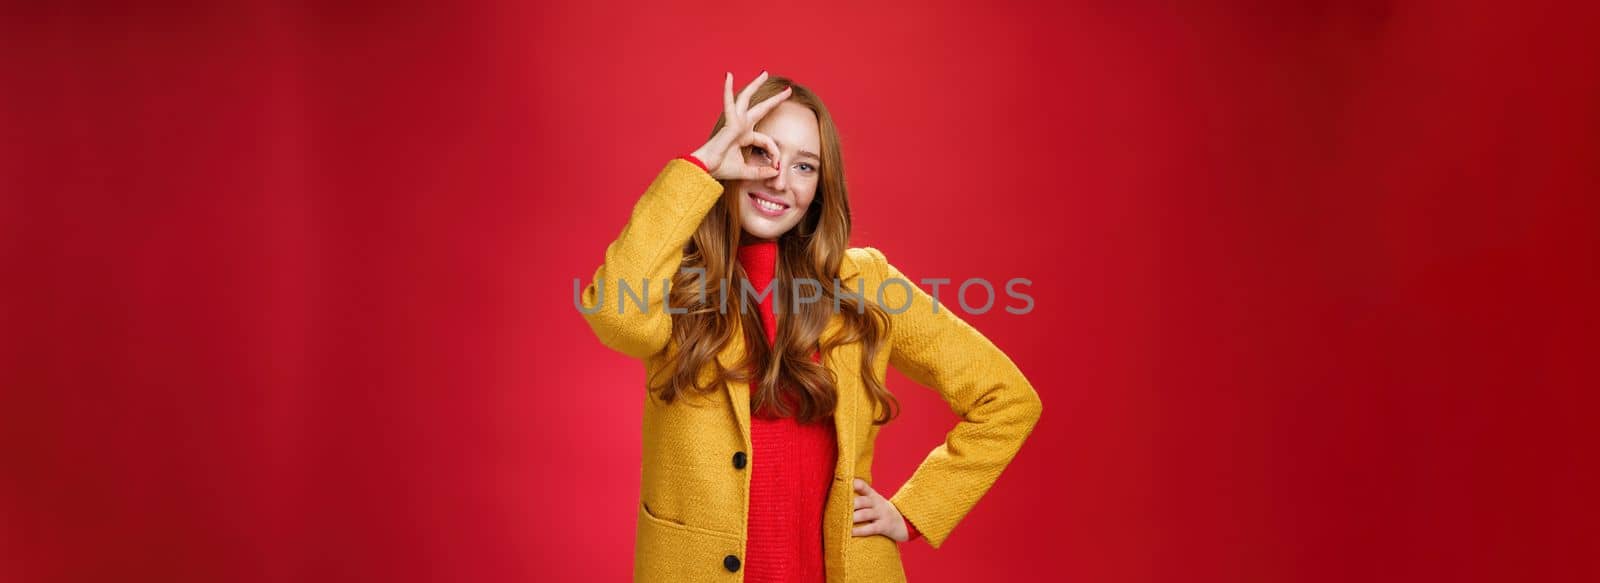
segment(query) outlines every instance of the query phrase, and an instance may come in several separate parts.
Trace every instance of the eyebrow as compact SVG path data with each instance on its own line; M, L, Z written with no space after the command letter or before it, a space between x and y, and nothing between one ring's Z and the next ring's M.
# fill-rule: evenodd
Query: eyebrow
M820 155L809 151L801 150L797 154L802 157L809 157L819 161L821 160ZM781 149L786 149L787 147L781 142L774 139L774 143Z

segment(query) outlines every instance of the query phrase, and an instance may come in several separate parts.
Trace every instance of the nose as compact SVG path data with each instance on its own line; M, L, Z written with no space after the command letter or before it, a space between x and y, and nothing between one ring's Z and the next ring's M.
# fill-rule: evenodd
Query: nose
M783 168L784 165L780 162L779 173L774 177L767 179L766 184L767 187L776 191L782 191L786 189L787 175Z

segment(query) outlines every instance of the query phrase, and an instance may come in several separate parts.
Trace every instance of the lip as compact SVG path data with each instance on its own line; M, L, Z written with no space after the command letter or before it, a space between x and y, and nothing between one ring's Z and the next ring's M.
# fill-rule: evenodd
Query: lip
M775 211L764 208L753 201L749 205L760 214L771 217L776 217L784 215L792 206L773 195L752 191L745 193L749 198L761 200L779 205L783 208Z

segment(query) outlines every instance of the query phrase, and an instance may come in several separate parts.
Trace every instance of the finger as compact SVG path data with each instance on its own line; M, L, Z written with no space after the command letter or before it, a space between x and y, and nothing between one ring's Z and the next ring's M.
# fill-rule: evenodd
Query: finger
M754 138L755 141L759 142L762 147L766 149L773 164L773 168L780 169L781 159L782 155L776 142L770 137L764 134L757 132L750 132Z
M757 122L778 105L792 95L792 87L786 87L784 90L768 98L750 109L747 115L748 122L752 124Z
M734 113L734 105L735 103L733 91L733 78L730 71L725 77L724 100L725 114L731 118Z
M851 532L853 536L864 536L880 534L884 533L883 521L867 523L860 526L854 527Z
M869 507L861 509L855 510L853 514L853 523L859 523L878 520L880 513L878 509Z
M737 102L737 111L743 112L748 110L749 104L751 98L762 82L766 81L768 74L764 71L759 75L748 85L743 89L739 95Z
M777 169L766 166L754 166L746 165L740 168L738 178L746 180L766 180L778 176L779 172Z
M856 482L856 492L871 496L877 496L877 494L873 488L868 483L863 480L857 479Z
M854 498L854 509L858 509L871 507L874 505L873 500L870 496L858 496Z
M769 136L758 132L750 131L739 136L737 143L739 147L758 146L766 150L772 162L772 167L777 169L781 160L781 154L777 143Z

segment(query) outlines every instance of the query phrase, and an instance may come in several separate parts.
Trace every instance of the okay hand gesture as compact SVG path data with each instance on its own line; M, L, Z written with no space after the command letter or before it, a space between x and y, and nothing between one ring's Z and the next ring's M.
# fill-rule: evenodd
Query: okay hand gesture
M735 97L733 93L733 78L730 72L725 79L724 96L724 126L704 145L692 154L702 161L711 175L718 179L767 179L778 175L779 150L776 143L769 137L754 130L755 124L791 95L793 89L787 88L752 107L749 103L753 95L769 75L764 71ZM743 147L758 146L770 153L769 159L774 161L772 166L749 164L744 160Z

